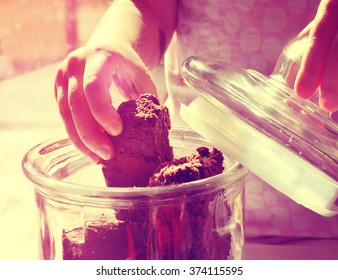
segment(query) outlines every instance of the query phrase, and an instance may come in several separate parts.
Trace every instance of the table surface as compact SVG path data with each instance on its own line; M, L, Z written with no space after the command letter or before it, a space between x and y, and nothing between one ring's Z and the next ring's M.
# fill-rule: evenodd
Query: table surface
M21 160L27 150L46 139L66 134L57 110L53 96L53 81L56 64L50 66L0 82L0 154L2 159L0 165L0 259L23 260L21 259L31 260L38 259L37 249L38 245L38 228L33 186L24 175L21 168ZM291 240L287 242L277 242L273 239L262 239L247 239L245 249L245 259L256 259L260 260L277 259L331 259L338 260L338 239Z

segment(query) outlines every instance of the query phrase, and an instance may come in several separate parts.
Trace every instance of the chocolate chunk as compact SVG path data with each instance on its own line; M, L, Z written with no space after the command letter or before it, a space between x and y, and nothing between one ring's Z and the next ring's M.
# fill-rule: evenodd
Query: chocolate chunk
M170 127L170 119L168 109L160 104L158 100L154 95L148 94L142 94L139 100L131 100L124 102L119 106L118 111L122 119L124 127L122 133L117 136L109 136L115 148L115 156L110 160L102 162L102 170L108 187L130 187L134 186L143 187L148 185L149 178L153 173L159 164L173 159L173 151L170 145L168 136Z

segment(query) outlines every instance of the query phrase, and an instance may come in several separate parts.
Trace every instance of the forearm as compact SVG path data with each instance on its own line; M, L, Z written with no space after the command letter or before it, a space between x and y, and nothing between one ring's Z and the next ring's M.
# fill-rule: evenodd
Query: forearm
M177 0L168 0L164 1L152 0L115 0L97 25L87 44L97 47L104 47L114 49L122 45L126 44L134 49L140 57L148 69L151 70L155 68L161 60L165 50L169 44L176 26L176 20Z

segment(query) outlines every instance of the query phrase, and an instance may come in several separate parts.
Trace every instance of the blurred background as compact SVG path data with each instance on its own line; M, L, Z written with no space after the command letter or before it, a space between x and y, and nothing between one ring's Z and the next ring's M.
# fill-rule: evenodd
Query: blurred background
M56 66L69 52L86 42L97 22L111 2L106 0L0 0L0 158L0 260L7 259L39 259L38 248L38 237L39 231L33 184L24 176L21 166L21 162L24 155L29 149L47 139L66 134L54 99L53 89Z
M111 1L103 0L1 0L0 3L0 80L2 80L25 72L30 71L60 60L66 56L69 51L83 44L88 38L98 20L102 15Z

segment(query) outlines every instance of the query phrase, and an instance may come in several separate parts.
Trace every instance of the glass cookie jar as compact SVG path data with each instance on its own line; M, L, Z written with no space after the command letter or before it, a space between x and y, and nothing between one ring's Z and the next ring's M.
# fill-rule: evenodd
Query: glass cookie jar
M326 112L318 106L316 100L306 100L297 96L293 89L295 78L300 66L304 46L308 43L306 36L294 40L285 47L278 60L274 71L269 77L251 69L242 69L223 61L201 57L190 57L183 63L182 74L185 81L196 93L196 98L189 104L181 104L180 114L183 120L196 131L215 145L221 148L228 154L270 185L300 204L323 216L333 216L338 214L338 125L333 115Z
M225 156L224 166L225 170L222 174L198 181L162 187L106 187L100 167L89 160L72 145L69 139L54 139L40 144L28 151L23 160L23 169L25 174L34 185L40 228L40 251L42 259L206 259L242 259L244 242L243 213L243 194L244 180L247 170L240 164ZM171 130L170 140L174 150L175 158L191 154L199 146L213 147L210 143L193 131L185 128L176 127Z

